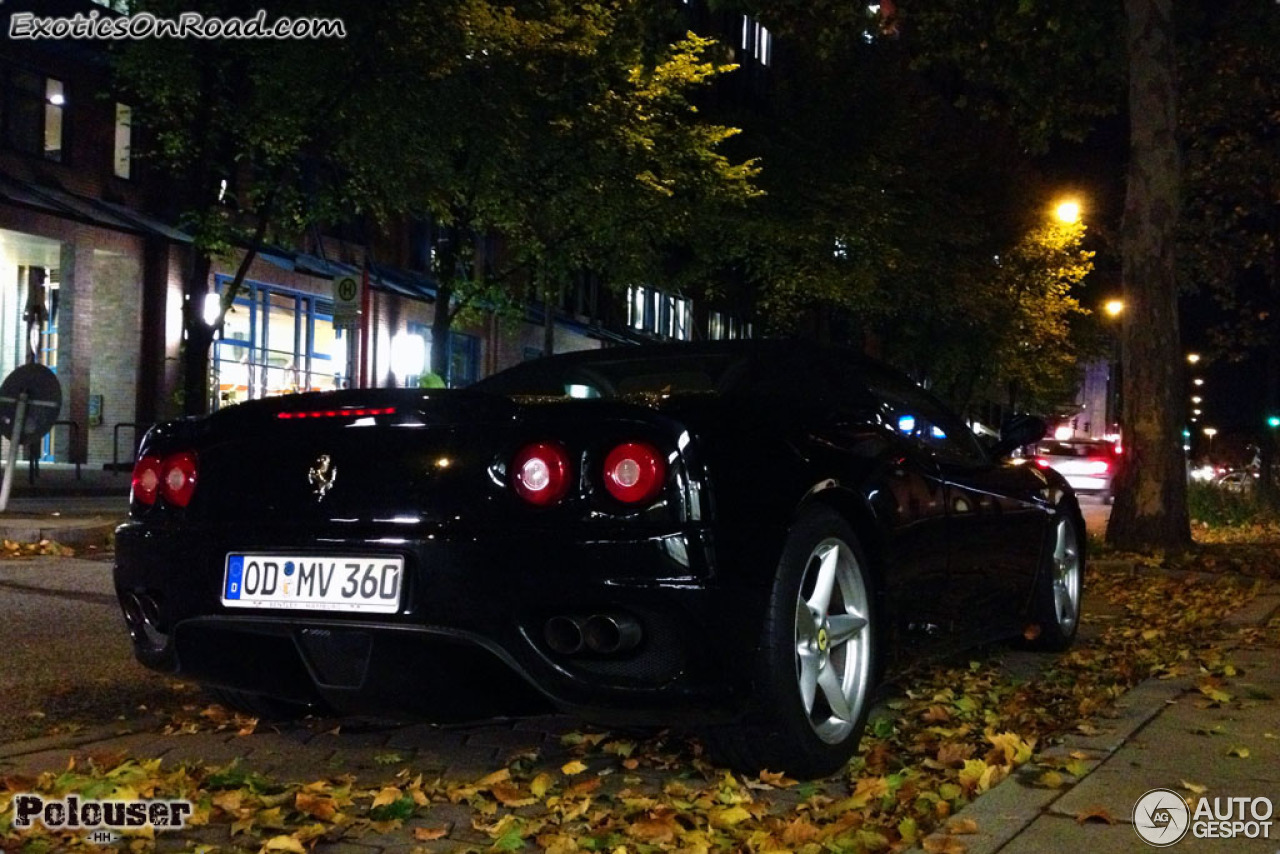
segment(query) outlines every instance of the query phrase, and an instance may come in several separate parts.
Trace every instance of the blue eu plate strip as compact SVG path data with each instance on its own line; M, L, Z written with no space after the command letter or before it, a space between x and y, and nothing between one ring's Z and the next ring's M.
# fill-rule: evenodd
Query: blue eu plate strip
M244 565L244 556L235 555L228 558L228 569L226 577L226 585L224 593L224 599L239 599L242 587L242 581Z

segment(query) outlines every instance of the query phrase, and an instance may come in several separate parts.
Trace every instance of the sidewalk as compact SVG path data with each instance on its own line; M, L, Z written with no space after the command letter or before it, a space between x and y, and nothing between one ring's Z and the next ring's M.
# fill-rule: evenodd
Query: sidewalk
M74 465L41 463L34 483L30 481L28 464L20 462L17 467L8 506L0 516L0 539L31 543L47 539L75 548L102 547L108 544L115 527L126 518L131 477L127 472L113 472L82 465L78 478Z
M973 819L977 833L934 834L925 851L961 851L944 846L957 842L966 854L1036 854L1052 851L1102 853L1155 850L1143 842L1134 828L1135 806L1147 791L1166 789L1195 806L1198 798L1230 798L1268 798L1276 814L1270 817L1269 837L1198 838L1190 831L1170 849L1179 852L1254 852L1272 854L1280 853L1280 646L1232 651L1231 659L1241 671L1230 690L1257 703L1212 704L1198 688L1198 678L1149 679L1123 695L1117 703L1119 715L1104 728L1078 733L1046 752L959 813L957 819ZM1280 589L1273 583L1270 589L1221 625L1223 635L1248 627L1264 625L1280 611ZM1042 776L1069 759L1083 760L1084 774L1074 784L1051 789L1040 783Z

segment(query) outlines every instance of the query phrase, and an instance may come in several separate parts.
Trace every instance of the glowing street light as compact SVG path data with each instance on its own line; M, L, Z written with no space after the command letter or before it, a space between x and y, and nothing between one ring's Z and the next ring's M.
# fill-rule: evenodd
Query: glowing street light
M1198 404L1202 403L1203 399L1200 395L1193 395L1190 399L1193 404Z
M1119 299L1112 299L1105 302L1104 307L1105 312L1111 317L1117 317L1122 314L1125 308L1125 303Z
M1056 218L1061 222L1067 224L1073 224L1079 222L1081 210L1079 202L1073 199L1067 199L1060 202L1056 207L1054 213Z
M1186 357L1188 362L1193 365L1198 363L1201 359L1200 354L1196 353L1188 353Z
M1219 431L1213 427L1207 426L1203 428L1203 433L1209 440L1209 447L1208 449L1210 456L1212 453L1213 440Z
M1204 385L1204 379L1200 378L1193 379L1193 384L1198 387Z

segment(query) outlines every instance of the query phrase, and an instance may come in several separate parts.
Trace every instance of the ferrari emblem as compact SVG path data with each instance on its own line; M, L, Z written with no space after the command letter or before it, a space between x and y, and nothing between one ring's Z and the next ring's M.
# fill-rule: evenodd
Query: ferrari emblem
M337 474L336 466L333 466L330 456L322 453L308 471L308 480L311 485L317 501L323 500L329 489L333 486Z

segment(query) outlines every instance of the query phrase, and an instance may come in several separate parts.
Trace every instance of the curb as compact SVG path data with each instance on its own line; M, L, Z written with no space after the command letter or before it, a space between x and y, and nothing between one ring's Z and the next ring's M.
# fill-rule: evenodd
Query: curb
M1117 716L1107 720L1108 728L1094 736L1072 733L1066 735L1061 743L1038 753L1037 757L1064 757L1073 753L1086 755L1084 773L1068 784L1057 788L1036 787L1035 782L1042 773L1053 769L1053 765L1043 765L1033 759L952 816L975 820L977 833L952 836L939 829L924 839L954 838L963 843L966 854L994 854L1009 843L1106 762L1169 705L1185 694L1196 691L1196 679L1186 676L1173 679L1149 678L1131 688L1116 701ZM1280 583L1271 582L1256 598L1221 622L1222 629L1230 631L1265 624L1280 611ZM925 850L919 845L908 850L913 852ZM1235 643L1224 648L1235 649Z
M116 528L120 520L99 516L61 519L57 517L43 516L0 516L0 538L26 543L36 543L46 539L63 545L82 548L107 546L112 540Z

